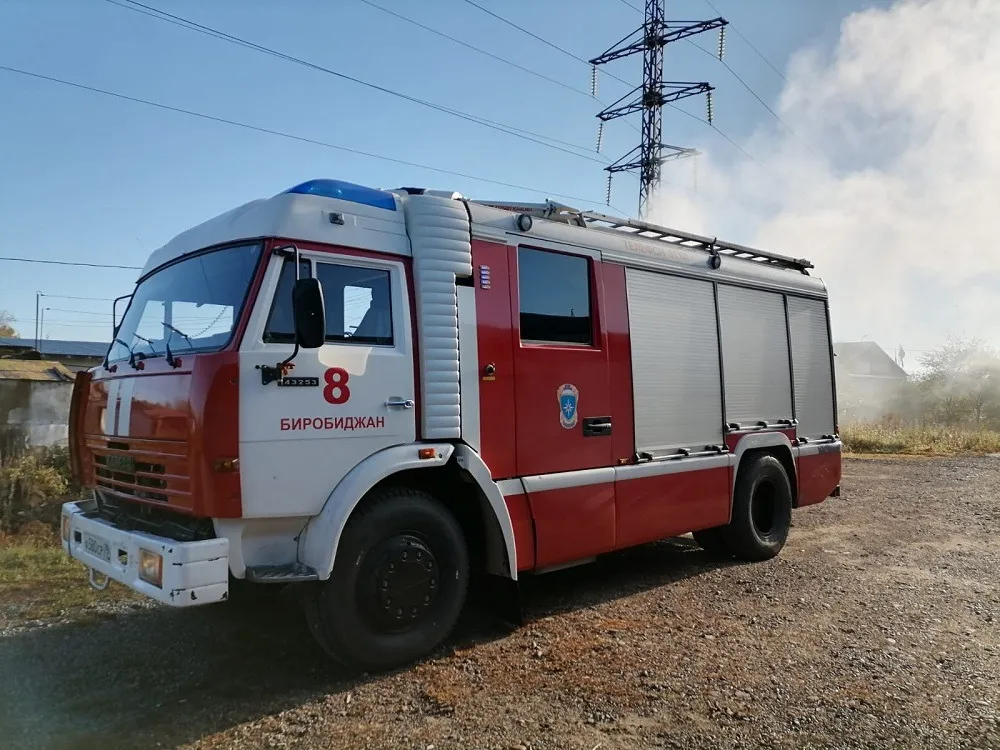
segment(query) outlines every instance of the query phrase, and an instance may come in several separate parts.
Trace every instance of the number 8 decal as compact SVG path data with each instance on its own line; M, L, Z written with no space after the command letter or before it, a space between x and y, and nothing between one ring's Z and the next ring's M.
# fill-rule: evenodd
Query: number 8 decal
M332 404L338 405L346 403L350 397L350 390L347 384L349 380L349 373L343 368L335 367L327 369L324 375L326 386L323 391L323 396L326 401Z

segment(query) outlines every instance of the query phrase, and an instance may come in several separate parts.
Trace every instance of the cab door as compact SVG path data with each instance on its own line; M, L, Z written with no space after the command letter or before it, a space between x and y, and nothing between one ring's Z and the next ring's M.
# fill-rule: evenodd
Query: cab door
M604 325L602 267L598 256L559 246L522 245L509 249L514 340L516 466L528 492L536 533L536 563L540 568L602 553L615 547L614 479L607 337Z
M416 434L416 390L405 263L352 253L303 251L300 275L313 274L322 284L326 314L326 343L318 349L298 351L288 376L281 382L262 383L260 366L274 365L290 356L294 348L290 293L295 279L294 260L278 257L272 258L241 348L239 433L243 517L312 515L318 512L337 483L360 461L389 446L414 442Z

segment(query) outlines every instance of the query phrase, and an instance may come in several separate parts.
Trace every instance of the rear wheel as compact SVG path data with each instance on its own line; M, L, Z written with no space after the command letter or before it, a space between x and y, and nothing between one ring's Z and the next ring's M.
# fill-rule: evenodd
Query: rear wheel
M319 585L311 605L310 624L318 640L335 659L353 668L373 670L389 669L428 654L449 635L464 605L469 579L468 552L462 530L452 514L429 494L406 488L391 488L379 492L351 517L342 535L331 577Z
M784 546L791 525L792 495L790 481L780 461L771 454L761 453L748 458L740 467L735 487L731 521L721 532L728 548L736 557L749 561L762 561L776 556Z

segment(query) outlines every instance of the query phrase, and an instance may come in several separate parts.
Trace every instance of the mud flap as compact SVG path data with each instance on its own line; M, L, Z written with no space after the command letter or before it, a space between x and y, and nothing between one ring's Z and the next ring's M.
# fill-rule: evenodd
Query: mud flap
M477 582L478 584L470 594L470 603L484 611L488 612L503 624L513 628L520 628L524 623L524 617L520 587L518 582L506 577L491 575L483 575Z

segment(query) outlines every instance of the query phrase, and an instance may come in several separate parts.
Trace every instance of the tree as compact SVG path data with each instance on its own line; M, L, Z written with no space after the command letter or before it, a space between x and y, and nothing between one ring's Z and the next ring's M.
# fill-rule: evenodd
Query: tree
M5 338L18 337L18 333L13 326L14 318L11 314L4 310L0 310L0 338Z
M1000 425L1000 354L977 340L951 339L943 346L926 354L921 362L928 371L917 380L924 408L924 416L938 423L997 429Z

